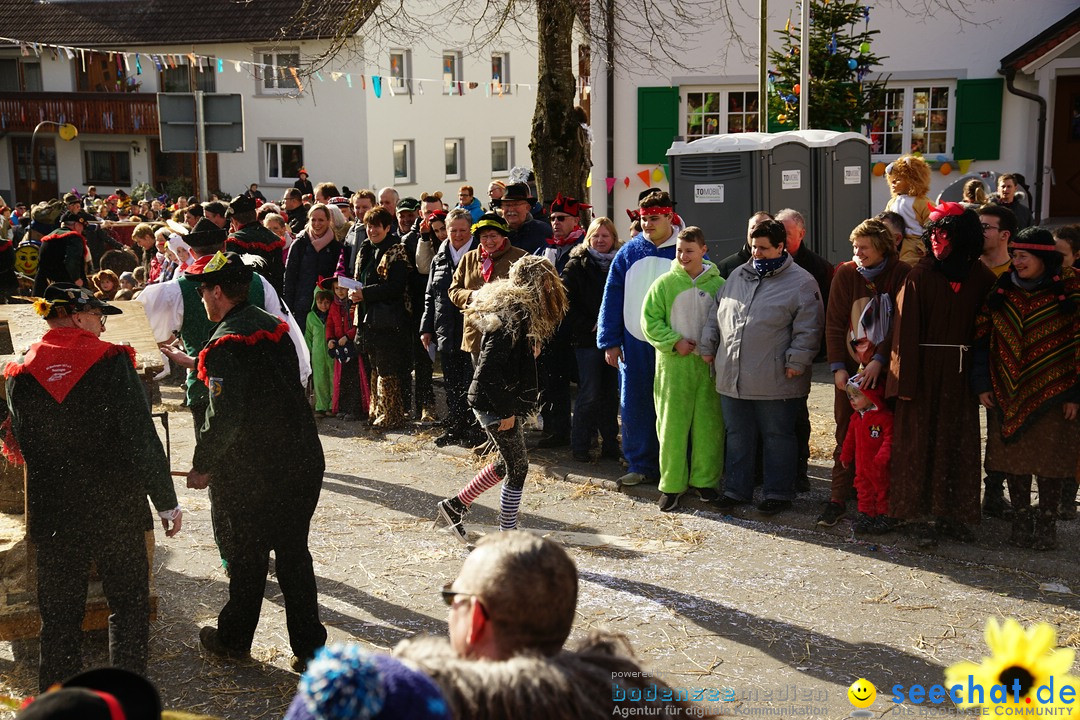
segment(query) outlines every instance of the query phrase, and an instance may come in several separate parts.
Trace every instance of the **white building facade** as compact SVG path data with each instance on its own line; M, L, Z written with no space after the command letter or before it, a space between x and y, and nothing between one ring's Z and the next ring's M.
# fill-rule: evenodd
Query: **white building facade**
M1080 215L1065 182L1080 181L1079 159L1069 160L1068 146L1080 137L1067 119L1080 116L1080 31L1080 14L1073 0L1039 0L1024 3L984 2L969 4L971 17L962 22L942 9L940 17L911 16L897 4L873 4L868 26L881 31L873 40L873 52L885 58L876 70L888 78L887 109L897 118L886 138L877 136L870 167L918 149L934 164L931 199L962 175L960 165L968 172L1022 172L1032 187L1041 174L1045 182L1040 202L1043 215ZM749 43L750 59L736 46L718 47L714 38L726 37L723 27L704 22L686 42L673 38L668 48L686 69L674 69L668 63L650 71L616 71L611 95L604 66L598 63L592 78L592 126L594 130L592 202L599 210L612 206L617 217L636 205L638 194L647 187L638 174L647 171L650 185L668 188L660 148L673 136L688 140L704 135L757 130L757 3L733 12L737 34ZM1016 65L1015 87L1047 99L1048 124L1042 166L1037 165L1036 141L1039 110L1037 103L1009 92L1000 73L1004 58L1020 48L1025 49ZM794 1L769 4L769 43L775 50L781 43L776 31L798 21L799 11ZM872 212L883 210L890 195L884 177L871 175ZM617 49L619 62L640 61L648 45L634 44ZM614 118L614 153L608 154L605 129L609 112ZM614 191L610 193L601 178L614 178ZM946 162L948 175L937 169Z
M466 48L467 33L433 48L358 39L365 57L344 54L311 70L310 62L326 54L328 40L299 33L295 40L258 40L278 36L283 15L301 5L299 0L259 0L246 4L259 13L256 28L239 14L242 3L194 2L210 16L204 26L180 30L187 43L153 42L169 32L154 32L151 18L126 30L120 21L102 30L88 20L109 9L110 2L0 1L6 18L21 17L1 32L8 44L0 46L0 193L8 202L29 200L34 180L33 201L96 185L100 195L146 183L159 192L198 187L194 153L161 152L155 93L201 91L242 96L244 152L212 154L207 163L210 190L236 195L256 182L269 200L279 199L304 166L312 182L330 181L353 189L395 186L403 196L442 191L452 204L460 184L472 184L483 199L491 178L506 177L514 164L528 164L528 139L535 98L536 58L533 43L509 36L497 48ZM57 137L56 122L73 123L80 134L68 143ZM157 10L175 26L175 6L152 0L148 14ZM31 163L31 136L39 121L49 121L38 130Z

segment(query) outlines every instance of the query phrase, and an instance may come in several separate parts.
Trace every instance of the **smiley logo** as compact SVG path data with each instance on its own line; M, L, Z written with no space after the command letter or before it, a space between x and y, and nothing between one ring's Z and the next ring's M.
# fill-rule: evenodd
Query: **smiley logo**
M862 709L870 707L874 702L876 698L876 688L872 683L863 678L859 678L848 688L848 696L849 700L854 707Z

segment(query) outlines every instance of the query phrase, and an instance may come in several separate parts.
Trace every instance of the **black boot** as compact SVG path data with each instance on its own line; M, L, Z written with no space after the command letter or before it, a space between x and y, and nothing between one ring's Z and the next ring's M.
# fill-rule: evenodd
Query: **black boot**
M1056 520L1057 514L1055 509L1039 510L1035 515L1034 520L1034 541L1033 545L1034 549L1042 551L1051 550L1057 548L1056 533Z
M988 472L984 480L985 489L982 508L984 516L995 518L1007 518L1011 513L1013 508L1004 496L1004 486L1005 478L1002 474L995 472Z
M1021 508L1014 511L1012 518L1012 522L1011 533L1008 541L1010 545L1021 547L1031 547L1033 544L1033 533L1034 523L1032 510L1029 508Z
M1075 520L1077 516L1076 496L1078 488L1078 483L1074 480L1065 480L1062 484L1062 494L1058 518L1065 521Z

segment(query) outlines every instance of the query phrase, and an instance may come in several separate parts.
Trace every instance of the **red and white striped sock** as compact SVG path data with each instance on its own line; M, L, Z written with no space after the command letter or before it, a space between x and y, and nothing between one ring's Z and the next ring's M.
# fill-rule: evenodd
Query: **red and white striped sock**
M501 482L502 480L495 471L495 464L489 464L480 471L459 493L457 497L468 508L482 493Z

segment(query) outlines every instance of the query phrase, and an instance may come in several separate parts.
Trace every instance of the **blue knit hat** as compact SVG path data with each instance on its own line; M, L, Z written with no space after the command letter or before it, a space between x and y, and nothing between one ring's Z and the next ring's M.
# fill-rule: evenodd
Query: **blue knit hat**
M335 644L320 649L301 678L298 691L285 716L285 720L374 720L378 718L409 718L413 720L452 720L450 708L437 685L426 675L387 655L372 653L357 645Z

